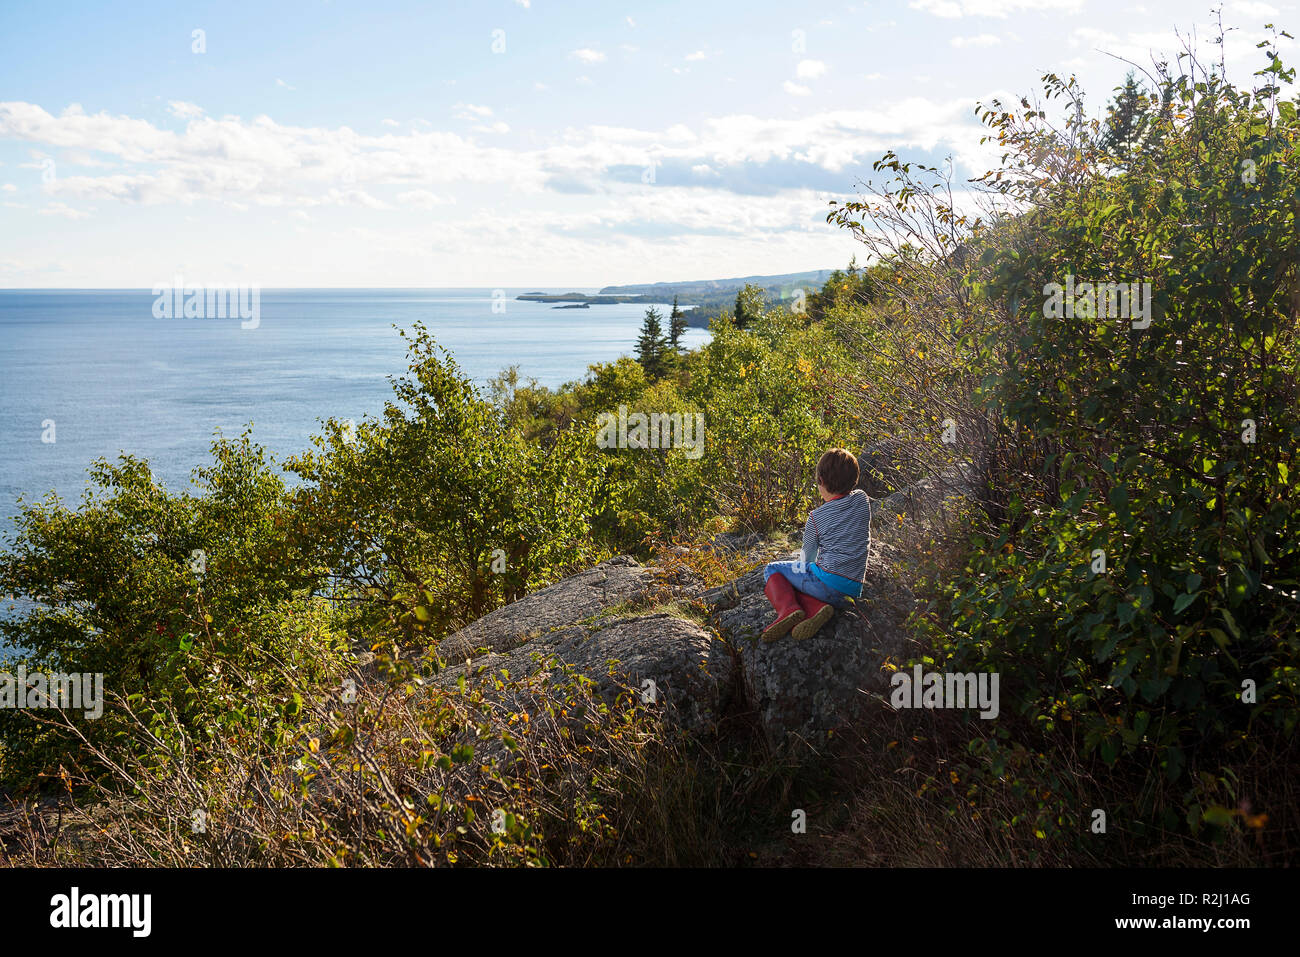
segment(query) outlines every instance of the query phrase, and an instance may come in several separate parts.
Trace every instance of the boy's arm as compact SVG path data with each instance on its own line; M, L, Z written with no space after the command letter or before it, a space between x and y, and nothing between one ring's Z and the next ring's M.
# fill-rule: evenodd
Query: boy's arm
M815 561L818 551L817 533L810 514L805 525L802 548L802 559L805 565L809 565Z

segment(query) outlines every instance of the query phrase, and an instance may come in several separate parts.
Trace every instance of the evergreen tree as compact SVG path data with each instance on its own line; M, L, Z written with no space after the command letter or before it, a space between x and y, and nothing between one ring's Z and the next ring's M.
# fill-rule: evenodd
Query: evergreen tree
M647 310L636 346L636 357L650 380L661 378L666 370L668 358L668 339L663 333L661 324L662 316L652 305Z
M681 338L687 328L686 315L678 308L678 298L675 294L670 317L669 341L673 353L680 352L681 348Z
M764 308L763 290L759 286L752 284L746 284L737 294L735 305L735 324L737 328L744 328L762 316Z
M1148 122L1145 113L1149 101L1148 97L1131 71L1127 76L1124 85L1116 89L1116 95L1109 106L1105 132L1102 137L1102 146L1111 155L1122 162L1129 160L1140 142Z

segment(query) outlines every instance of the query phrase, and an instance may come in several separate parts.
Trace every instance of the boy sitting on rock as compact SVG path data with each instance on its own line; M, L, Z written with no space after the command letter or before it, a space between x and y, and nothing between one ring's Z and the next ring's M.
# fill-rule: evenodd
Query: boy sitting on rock
M769 563L765 569L765 594L777 613L776 621L762 633L763 640L772 641L792 632L794 639L811 638L833 615L834 610L861 596L870 539L871 502L863 490L856 488L860 472L856 455L840 447L823 454L816 468L817 487L824 503L811 511L805 526L801 558L794 560Z

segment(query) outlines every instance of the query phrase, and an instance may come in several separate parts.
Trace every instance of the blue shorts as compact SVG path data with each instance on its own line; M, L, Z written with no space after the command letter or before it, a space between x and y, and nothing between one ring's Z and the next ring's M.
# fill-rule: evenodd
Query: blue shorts
M794 588L819 600L828 603L837 608L845 608L851 600L849 596L830 587L816 577L809 564L799 560L790 560L770 563L765 567L764 576L765 581L776 573L782 574Z

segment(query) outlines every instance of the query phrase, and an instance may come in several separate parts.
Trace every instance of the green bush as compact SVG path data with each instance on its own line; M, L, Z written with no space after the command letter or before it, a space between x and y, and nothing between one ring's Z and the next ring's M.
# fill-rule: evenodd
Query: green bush
M187 733L200 739L240 716L231 714L222 703L223 668L235 668L254 679L292 665L307 679L336 673L340 636L333 614L309 598L319 582L310 572L311 562L294 543L293 495L266 462L264 452L244 435L238 441L216 440L213 465L196 471L196 493L171 493L155 482L146 463L126 455L116 465L100 460L90 471L90 486L80 507L73 511L53 497L23 508L12 548L0 556L0 590L37 603L0 626L5 642L18 650L2 666L11 673L20 663L30 672L103 674L103 717L88 720L76 709L60 713L77 731L48 722L56 716L48 711L0 711L0 742L4 749L4 777L16 785L77 762L76 732L101 743L123 732L123 715L112 699L135 698L153 718L170 706ZM263 689L268 708L285 692L273 684Z
M308 483L301 506L304 541L313 543L313 555L340 595L356 605L370 639L415 645L468 622L574 566L600 556L589 535L604 467L584 428L574 426L555 433L548 442L529 438L506 426L501 408L480 394L451 358L442 354L425 328L417 323L410 337L408 375L394 381L395 400L387 403L382 414L348 428L332 419L312 451L291 460L289 466Z
M996 527L975 539L968 563L950 590L952 667L1000 671L1021 712L1050 732L1068 715L1084 752L1106 762L1153 762L1181 792L1186 820L1195 830L1207 809L1189 769L1209 772L1294 735L1299 709L1300 528L1295 487L1300 420L1297 398L1297 305L1300 301L1296 104L1280 99L1277 83L1291 78L1270 52L1262 89L1244 92L1215 76L1168 76L1162 92L1137 104L1146 147L1117 158L1097 124L1074 112L1063 133L1056 133L1041 110L1003 111L997 103L983 115L1010 158L984 180L1025 209L1003 239L981 251L979 295L1004 311L1005 366L989 375L978 400L1001 419L1029 456L1000 466L995 477L1007 508ZM1079 295L1075 319L1058 316L1047 284L1068 284L1067 275L1098 283L1150 282L1153 307L1149 328L1142 316L1116 317ZM1049 76L1047 97L1077 97L1072 84ZM1175 809L1151 807L1167 825Z

